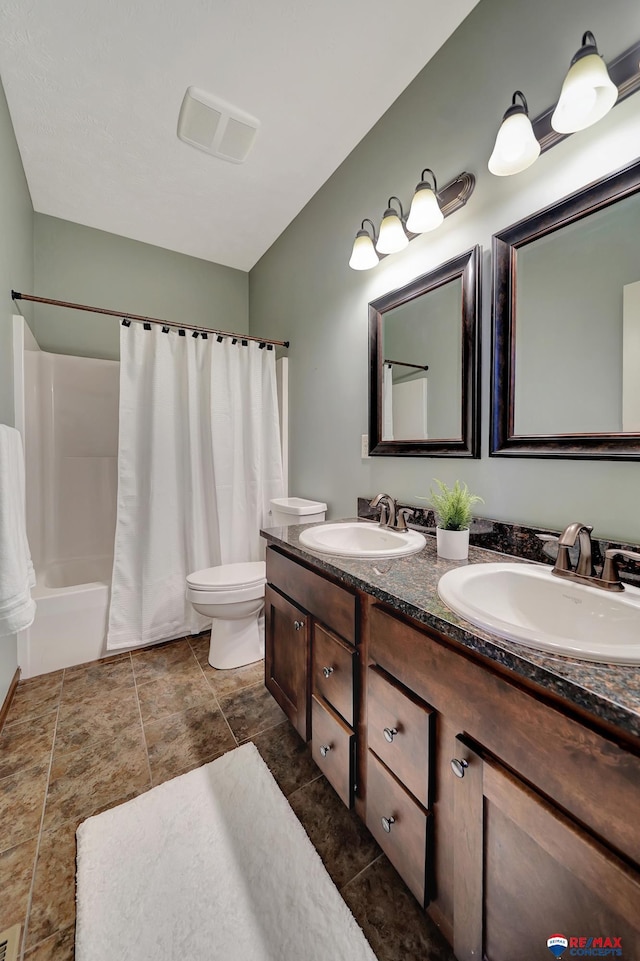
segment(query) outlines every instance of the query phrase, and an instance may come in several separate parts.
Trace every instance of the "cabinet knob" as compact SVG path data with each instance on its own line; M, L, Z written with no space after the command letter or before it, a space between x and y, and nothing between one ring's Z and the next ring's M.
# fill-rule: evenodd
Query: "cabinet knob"
M296 631L297 631L301 630L304 626L304 622L303 621L295 620L294 623L294 627Z
M322 670L323 674L324 674L325 678L329 678L334 671L333 667L324 666Z
M398 733L397 728L393 728L385 727L383 731L384 736L386 740L390 743L392 743L394 738Z
M319 748L321 757L325 758L331 750L331 746L329 745L323 745Z
M395 818L393 816L387 817L389 818L383 816L381 819L382 827L386 833L390 833L392 826L395 822Z
M469 766L467 761L454 758L450 762L452 771L459 779L464 777L466 768Z

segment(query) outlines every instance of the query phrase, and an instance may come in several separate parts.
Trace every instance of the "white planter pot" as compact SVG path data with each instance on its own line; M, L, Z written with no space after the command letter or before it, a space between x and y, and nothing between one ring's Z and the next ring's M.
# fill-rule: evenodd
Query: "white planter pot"
M469 541L469 528L460 531L448 530L436 527L437 551L438 556L446 559L457 560L462 560L467 559L468 555Z

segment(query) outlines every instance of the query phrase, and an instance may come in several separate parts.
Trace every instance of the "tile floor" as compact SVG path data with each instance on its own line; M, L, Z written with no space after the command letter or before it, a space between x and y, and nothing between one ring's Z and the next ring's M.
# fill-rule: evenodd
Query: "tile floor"
M309 748L304 745L264 686L262 662L232 671L216 671L207 664L208 636L202 635L20 682L0 738L0 931L18 922L24 926L23 956L28 961L72 961L74 954L75 891L75 829L84 818L124 802L166 780L206 763L247 740L254 741L381 961L452 961L450 949L414 900L358 818L343 805L311 759Z

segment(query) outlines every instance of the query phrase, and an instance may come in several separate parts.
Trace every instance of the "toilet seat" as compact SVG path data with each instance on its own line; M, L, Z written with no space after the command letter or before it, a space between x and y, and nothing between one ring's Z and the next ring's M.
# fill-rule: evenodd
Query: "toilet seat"
M187 594L196 596L200 603L225 604L256 599L264 596L264 589L266 582L266 562L258 561L215 566L191 573L187 577Z

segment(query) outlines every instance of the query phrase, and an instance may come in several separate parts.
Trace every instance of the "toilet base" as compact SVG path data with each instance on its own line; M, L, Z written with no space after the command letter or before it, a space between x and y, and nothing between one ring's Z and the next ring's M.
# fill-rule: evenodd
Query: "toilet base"
M226 670L241 667L255 662L264 658L264 612L259 615L254 614L245 618L230 620L214 618L212 622L211 637L208 659L209 665L218 670Z

